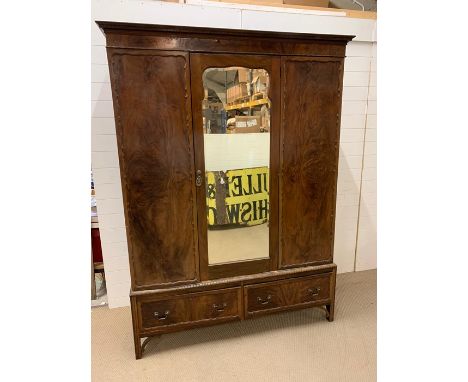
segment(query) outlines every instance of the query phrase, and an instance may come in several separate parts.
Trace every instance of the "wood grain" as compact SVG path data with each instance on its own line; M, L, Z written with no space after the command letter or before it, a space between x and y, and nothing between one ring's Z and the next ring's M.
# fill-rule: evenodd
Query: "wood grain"
M211 322L219 320L225 321L227 319L241 319L242 311L242 292L241 288L230 288L218 290L187 294L182 296L176 295L170 295L163 298L157 295L140 296L137 300L138 309L141 313L140 326L140 333L157 332L161 330L167 331L170 328L173 332L178 328L187 328L197 326L202 321Z
M299 58L289 57L282 59L282 102L281 153L282 173L280 183L280 236L281 240L280 259L280 267L284 267L332 261L338 158L340 113L341 107L341 77L343 61L340 59Z
M346 43L355 36L318 34L294 33L222 29L218 28L205 28L141 24L108 22L104 21L97 21L98 26L105 32L107 47L119 48L173 50L192 52L232 53L278 55L294 55L317 56L344 57Z
M161 52L113 50L108 49L110 63L121 171L133 289L147 288L177 282L185 282L197 279L197 236L193 160L193 150L190 102L190 84L188 54L181 52Z
M271 101L270 163L269 168L270 177L269 196L270 209L269 220L269 261L262 259L240 262L209 265L208 258L205 181L197 189L197 203L199 232L200 274L201 280L228 277L274 270L278 269L278 227L279 223L278 212L278 188L279 154L280 110L281 105L280 90L280 58L258 55L246 55L202 54L192 53L190 57L192 82L192 105L196 169L205 174L205 165L203 127L202 102L204 98L203 73L207 68L220 68L234 66L244 67L254 69L264 69L268 72L270 80L268 97Z
M176 299L157 301L144 303L141 305L142 327L144 329L160 326L171 325L190 321L190 303L189 299L184 297Z
M208 278L209 280L253 274L259 274L257 273L267 272L271 266L271 258L263 258L265 259L244 260L231 263L217 264L208 266Z
M225 317L236 316L240 316L241 312L239 309L238 298L240 289L234 289L230 291L224 291L220 293L208 293L195 296L191 299L191 305L192 321L210 320Z
M326 304L330 299L330 281L331 273L322 275L295 279L283 281L278 281L244 287L245 302L246 310L246 318L256 315L259 312L284 310L293 307L299 307L317 303Z

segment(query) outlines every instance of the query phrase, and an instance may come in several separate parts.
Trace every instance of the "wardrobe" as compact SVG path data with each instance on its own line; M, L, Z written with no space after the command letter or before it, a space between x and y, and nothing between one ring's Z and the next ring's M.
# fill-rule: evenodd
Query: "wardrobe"
M130 296L136 359L140 359L149 338L165 333L253 318L282 311L307 308L321 308L329 322L334 319L336 266L333 262L334 232L343 72L346 45L354 36L268 32L122 23L99 21L98 25L105 35L114 109L131 277Z

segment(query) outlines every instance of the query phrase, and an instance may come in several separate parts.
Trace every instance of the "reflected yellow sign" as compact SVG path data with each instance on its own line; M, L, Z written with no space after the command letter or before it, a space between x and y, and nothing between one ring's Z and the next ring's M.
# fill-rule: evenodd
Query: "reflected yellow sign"
M209 226L234 225L245 225L250 226L264 223L268 221L269 209L269 171L268 167L258 167L254 168L242 169L223 171L210 171L206 172L206 186L207 218Z

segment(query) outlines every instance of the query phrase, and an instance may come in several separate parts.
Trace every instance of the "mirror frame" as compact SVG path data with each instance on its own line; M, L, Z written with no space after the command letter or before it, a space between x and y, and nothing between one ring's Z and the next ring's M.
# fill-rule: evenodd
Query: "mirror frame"
M266 95L269 89L270 75L265 69L254 69L256 73L248 73L252 69L237 66L224 68L208 68L203 72L204 98L202 106L204 127L205 179L206 191L208 259L210 265L269 258L269 200L270 130L269 126L270 116L270 100ZM240 102L228 97L230 88L239 84L235 80L240 70L247 78L247 83L242 84L246 93L245 99L250 96L253 89L250 82L257 76L263 76L266 82L262 98L254 98L260 102L254 109L264 113L252 115L248 107L234 108L248 99ZM246 136L243 129L232 122L245 113L244 119L252 118L257 122L251 131L247 125ZM246 150L240 142L255 143ZM217 94L217 99L210 102L208 96L213 93ZM246 234L255 240L243 240ZM248 183L250 187L250 194L245 187ZM208 122L214 120L216 124L212 125ZM234 215L229 211L238 211ZM233 235L238 239L232 240ZM214 112L210 106L214 105ZM263 125L268 121L268 126ZM262 146L257 146L260 141ZM201 179L197 176L197 182Z
M202 103L204 96L203 74L206 69L211 68L243 67L251 69L263 69L267 71L270 77L268 96L271 102L270 113L270 163L269 167L270 189L269 197L270 201L269 220L269 257L235 262L216 264L209 264L208 259L207 225L205 179L203 175L201 184L197 188L198 245L200 263L199 273L201 281L265 272L277 269L279 252L279 212L280 140L281 110L280 87L280 70L281 60L280 56L190 53L192 100L192 120L194 139L195 169L205 175L204 140Z

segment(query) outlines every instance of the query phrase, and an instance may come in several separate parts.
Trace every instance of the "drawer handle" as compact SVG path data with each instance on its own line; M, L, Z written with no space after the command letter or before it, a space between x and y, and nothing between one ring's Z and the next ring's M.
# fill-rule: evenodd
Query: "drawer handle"
M221 304L219 304L219 305L215 303L212 305L213 309L219 312L225 311L223 310L227 307L227 303L225 302Z
M267 295L266 299L262 299L261 297L257 297L257 300L260 304L265 305L269 304L271 301L272 297L269 293L269 295Z
M313 297L318 296L321 289L320 287L316 287L314 288L310 288L309 287L308 292L312 294Z
M159 320L165 320L168 316L171 313L169 312L171 311L167 310L163 313L165 314L161 314L158 312L154 312L154 316Z

